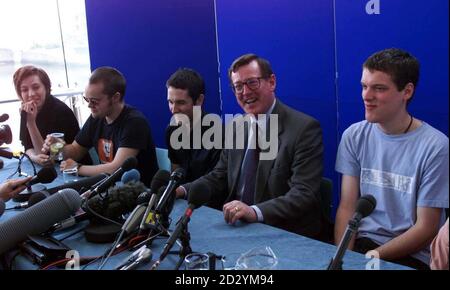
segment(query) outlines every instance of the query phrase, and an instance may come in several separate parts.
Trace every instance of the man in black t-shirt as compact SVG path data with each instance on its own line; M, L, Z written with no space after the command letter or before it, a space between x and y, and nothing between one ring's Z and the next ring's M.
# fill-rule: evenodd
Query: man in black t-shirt
M222 146L218 149L214 148L210 149L205 149L201 139L193 141L193 138L202 138L204 132L210 128L209 126L201 126L201 121L206 113L197 108L199 114L198 121L194 116L194 106L202 107L205 96L205 85L203 80L199 73L191 69L185 68L181 68L174 72L170 77L166 83L169 108L173 116L172 122L179 124L181 116L189 120L190 128L188 128L190 136L189 148L174 149L170 139L173 132L179 128L179 126L168 126L166 130L166 141L168 149L168 155L171 162L172 171L180 166L186 171L185 182L191 182L200 177L210 172L215 166L219 159ZM201 130L200 137L193 134L193 126L199 126ZM193 143L201 144L200 148L194 149ZM222 139L219 144L223 145Z
M66 160L61 163L61 170L69 168L78 167L78 174L85 176L91 176L103 173L112 173L120 167L126 159L132 156L136 156L138 161L138 169L141 175L141 179L148 187L158 167L154 145L149 125L144 115L124 102L123 98L125 93L126 81L122 74L117 70L110 67L99 67L92 74L85 92L85 99L89 104L91 114L72 144L64 145L63 154ZM79 160L86 154L91 147L95 148L100 160L101 165L90 166L78 164L75 160ZM44 145L44 150L48 150L50 145L55 142L55 138L48 136Z

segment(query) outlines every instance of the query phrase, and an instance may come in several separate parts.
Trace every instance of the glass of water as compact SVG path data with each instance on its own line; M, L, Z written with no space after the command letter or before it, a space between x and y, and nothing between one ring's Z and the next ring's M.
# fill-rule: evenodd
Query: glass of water
M65 144L64 139L64 133L52 133L51 136L57 139L56 142L50 145L50 159L56 162L61 162L63 159L63 153L62 155L63 148Z
M78 171L77 167L73 167L75 168L67 169L63 170L63 175L64 183L69 183L74 182L78 180Z

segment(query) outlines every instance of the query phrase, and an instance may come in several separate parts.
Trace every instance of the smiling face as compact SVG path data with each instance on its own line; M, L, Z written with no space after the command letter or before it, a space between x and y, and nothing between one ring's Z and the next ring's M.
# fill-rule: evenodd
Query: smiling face
M193 106L201 106L203 102L203 94L194 102L192 98L189 94L187 89L180 89L169 86L167 93L167 99L170 111L175 118L178 123L181 120L177 116L177 114L183 114L187 116L192 123L193 117Z
M20 97L22 102L26 103L31 101L34 102L38 110L40 110L44 104L47 93L44 85L39 76L35 74L36 75L31 75L23 79L23 80L20 84L19 88L20 92Z
M100 82L100 83L89 84L85 91L85 101L89 101L88 106L91 110L91 114L93 118L103 118L112 114L113 108L113 97L109 97L108 95L104 93L104 84Z
M383 72L364 68L363 71L361 80L362 90L362 96L365 108L365 117L368 122L374 123L387 124L395 120L401 115L406 113L406 106L408 99L412 98L413 88L412 82L408 84L400 91L398 90L390 75Z
M241 107L246 113L255 115L260 114L264 114L269 110L275 99L275 95L276 79L274 74L266 78L262 78L261 71L256 60L254 60L248 64L240 67L234 72L231 73L231 79L237 101ZM242 91L238 90L241 86Z

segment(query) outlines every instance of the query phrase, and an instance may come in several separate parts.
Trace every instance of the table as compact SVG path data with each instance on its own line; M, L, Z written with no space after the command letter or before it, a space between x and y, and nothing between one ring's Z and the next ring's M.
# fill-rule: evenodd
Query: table
M240 221L234 225L229 225L225 223L221 212L204 206L195 210L189 223L190 245L194 252L212 252L219 255L224 255L231 258L231 264L234 264L234 260L241 254L255 247L270 246L279 260L276 269L291 270L315 270L326 269L336 250L335 246L318 241L260 223L248 224ZM379 268L383 270L402 270L410 268L404 266L380 260L369 260L364 255L351 251L347 251L344 257L343 269L364 270L368 264L379 264ZM63 240L66 245L79 252L81 256L95 256L102 255L110 244L95 244L86 241L82 232ZM175 223L182 215L187 206L186 200L177 200L171 214L172 222L170 228L171 232L175 227ZM150 247L153 253L153 261L142 266L138 269L149 269L156 258L158 258L166 241L165 239L155 239ZM17 161L5 160L5 168L0 171L0 183L17 168ZM110 258L104 269L113 269L131 253L126 251ZM17 256L14 265L18 269L34 269L38 267L22 256ZM173 269L178 260L178 255L168 255L157 269ZM48 189L62 183L62 177L60 172L58 178L52 183L47 185ZM16 212L6 211L4 215L0 217L0 221L12 217ZM58 233L56 237L61 238L75 229L68 229ZM23 165L24 170L29 173L33 173L27 160ZM86 269L96 269L99 264L92 264ZM16 203L11 201L6 204L8 208ZM176 244L173 249L176 250L180 247Z

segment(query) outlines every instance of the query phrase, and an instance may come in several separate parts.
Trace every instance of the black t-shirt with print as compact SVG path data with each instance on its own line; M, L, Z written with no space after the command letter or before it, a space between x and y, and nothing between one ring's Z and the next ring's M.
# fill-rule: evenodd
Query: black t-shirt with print
M126 104L119 116L111 124L107 124L105 117L101 119L90 116L75 139L78 144L88 149L94 147L99 157L101 163L108 163L113 161L117 151L120 147L138 149L139 152L137 156L138 164L138 169L141 175L141 180L146 186L150 186L151 181L158 168L154 143L152 138L151 131L146 118L140 111Z

